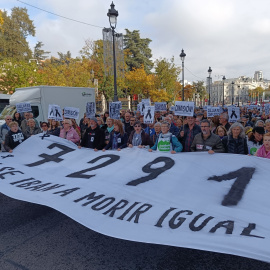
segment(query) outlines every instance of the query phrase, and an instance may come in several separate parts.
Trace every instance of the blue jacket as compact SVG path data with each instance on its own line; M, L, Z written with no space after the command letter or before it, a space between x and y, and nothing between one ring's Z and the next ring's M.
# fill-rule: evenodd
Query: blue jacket
M122 149L127 147L127 145L128 137L126 133L125 132L123 136L120 135L122 134L119 134L118 138L119 140L117 144L117 148L118 148ZM115 133L114 131L110 133L110 138L109 143L103 148L107 150L111 148L112 146L114 134Z
M181 152L183 148L182 144L180 143L176 137L176 135L175 137L172 133L171 138L172 149L177 152ZM160 133L153 147L150 148L153 150L157 150L158 141L161 136L162 138L162 133Z

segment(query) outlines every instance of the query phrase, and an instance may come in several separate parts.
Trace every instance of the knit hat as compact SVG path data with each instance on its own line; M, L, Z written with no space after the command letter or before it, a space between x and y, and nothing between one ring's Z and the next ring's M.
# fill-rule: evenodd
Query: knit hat
M263 135L264 133L265 135L265 131L263 127L258 126L253 128L253 133L256 132Z
M97 120L98 121L96 117L91 117L90 120L92 120L96 122L97 124Z

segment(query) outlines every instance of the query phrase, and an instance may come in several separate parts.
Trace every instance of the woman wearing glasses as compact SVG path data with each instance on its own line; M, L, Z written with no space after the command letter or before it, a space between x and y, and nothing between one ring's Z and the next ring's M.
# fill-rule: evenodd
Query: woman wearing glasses
M131 148L134 147L142 148L146 146L150 146L150 148L153 144L153 143L148 134L143 131L142 128L141 122L137 121L134 125L134 129L131 133L128 140L127 146Z

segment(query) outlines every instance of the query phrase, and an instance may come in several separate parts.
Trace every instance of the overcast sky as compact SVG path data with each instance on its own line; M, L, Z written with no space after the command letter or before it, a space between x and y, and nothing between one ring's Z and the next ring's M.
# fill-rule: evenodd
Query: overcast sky
M262 70L265 78L270 79L270 19L269 12L270 0L163 0L114 0L115 8L119 13L117 27L117 32L124 33L126 28L132 31L139 30L142 38L149 38L153 41L150 44L154 60L162 57L169 59L174 56L176 65L181 66L180 54L182 47L186 53L185 66L185 80L192 81L205 80L208 75L207 70L211 65L213 81L221 79L223 74L228 78L242 76L253 77L256 70ZM15 0L1 0L0 8L8 10L15 6L26 7L29 15L36 27L36 37L30 40L31 48L38 41L43 41L45 50L50 51L52 56L57 56L57 52L64 52L71 51L72 57L79 56L79 50L84 46L85 40L90 39L94 40L102 39L102 27L109 27L107 13L112 0L78 0L74 1L66 0L21 0L25 3ZM89 25L79 23L59 17L41 10L40 9L89 24Z

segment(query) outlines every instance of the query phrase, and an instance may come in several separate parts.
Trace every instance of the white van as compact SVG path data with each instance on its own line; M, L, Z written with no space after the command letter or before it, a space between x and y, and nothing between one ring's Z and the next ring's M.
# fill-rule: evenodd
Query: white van
M80 109L79 119L83 118L83 116L86 110L86 102L95 102L95 88L73 87L45 86L34 86L36 87L17 88L10 98L10 105L5 107L0 116L0 124L5 123L4 119L7 114L13 116L16 111L16 104L26 102L31 104L32 112L39 123L40 122L47 121L49 104L53 104L58 105L63 109L65 107L74 107Z

